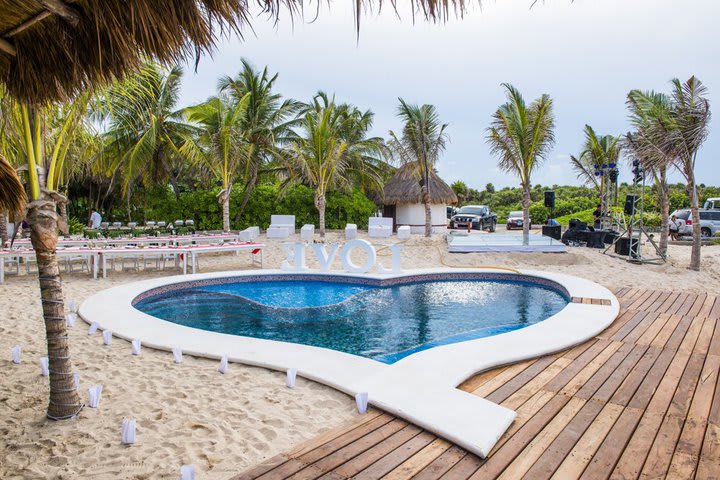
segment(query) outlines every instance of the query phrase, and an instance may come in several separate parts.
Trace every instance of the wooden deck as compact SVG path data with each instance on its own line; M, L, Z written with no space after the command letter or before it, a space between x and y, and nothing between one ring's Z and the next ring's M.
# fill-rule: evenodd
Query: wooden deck
M621 316L599 336L571 350L483 372L463 383L460 388L518 411L518 417L485 461L426 431L383 412L372 411L348 425L329 431L289 452L275 457L232 479L409 479L546 479L627 479L631 478L718 479L720 475L720 301L713 295L698 295L678 292L623 289L615 292L622 304Z

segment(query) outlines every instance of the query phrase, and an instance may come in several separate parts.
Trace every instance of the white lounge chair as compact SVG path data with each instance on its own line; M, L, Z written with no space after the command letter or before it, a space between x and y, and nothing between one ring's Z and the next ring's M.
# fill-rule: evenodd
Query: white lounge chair
M305 224L301 229L301 240L308 241L308 242L313 240L315 228L313 224Z
M393 232L393 217L369 217L368 232L369 237L380 238L387 238L391 236Z
M406 225L402 226L399 226L397 230L397 235L398 239L402 240L406 240L410 238L411 234L411 227Z
M357 237L357 225L355 224L347 224L345 228L345 238L349 240Z
M284 239L290 235L295 233L295 215L271 215L271 224L268 229L267 234L267 238Z

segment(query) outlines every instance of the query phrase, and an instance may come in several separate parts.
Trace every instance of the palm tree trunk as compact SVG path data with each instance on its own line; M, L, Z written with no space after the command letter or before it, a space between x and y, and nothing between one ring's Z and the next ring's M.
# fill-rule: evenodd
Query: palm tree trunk
M230 192L226 192L222 195L223 215L223 232L230 232Z
M690 170L687 175L688 179L688 187L690 199L690 206L693 223L693 239L690 263L689 268L696 271L700 271L701 249L701 245L702 241L701 236L701 229L699 211L697 188L694 176L694 172Z
M8 218L5 211L0 210L0 248L2 248L8 240L8 231L7 227L8 223Z
M326 201L324 193L318 189L315 193L314 202L319 214L319 227L320 235L323 239L325 236L325 219Z
M669 195L666 175L667 175L666 169L662 168L660 171L660 175L658 184L659 190L659 197L661 213L661 231L659 245L660 252L663 257L667 257L668 239L669 233L668 229L669 219Z
M422 198L425 211L425 237L431 237L432 233L432 223L431 208L429 200L429 194L427 184L426 182L422 187Z
M523 218L523 245L529 245L529 239L530 221L529 210L531 202L530 189L529 184L523 184L523 196L522 200Z
M252 193L257 183L257 174L253 172L253 175L246 185L245 192L240 206L237 214L234 221L239 222L242 215L246 207Z
M74 418L82 409L83 405L74 383L74 371L70 356L68 335L64 312L64 303L62 286L56 254L57 237L57 221L56 204L43 193L41 199L30 202L27 217L31 230L31 241L36 255L44 321L46 330L49 364L50 397L46 417L56 420Z
M67 236L69 233L68 223L67 206L67 201L59 201L57 204L60 215L60 219L58 223L59 231L62 235Z

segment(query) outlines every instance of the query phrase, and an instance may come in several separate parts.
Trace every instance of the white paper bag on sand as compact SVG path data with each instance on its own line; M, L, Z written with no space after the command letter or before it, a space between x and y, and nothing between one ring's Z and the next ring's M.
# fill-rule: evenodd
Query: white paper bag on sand
M79 373L74 373L73 376L75 387L77 389L81 388L80 387L80 378L81 378Z
M226 355L224 355L221 359L218 369L219 372L223 374L227 373L228 365L228 359Z
M195 472L194 465L190 464L191 465L185 465L181 466L180 473L180 480L195 480Z
M89 395L89 404L90 408L98 408L103 388L101 384L93 385L88 389Z
M97 322L92 322L88 330L88 335L93 335L97 331L99 326Z
M21 355L22 347L19 345L15 345L15 346L11 348L11 354L12 362L15 364L20 364L21 360Z
M41 357L40 359L41 375L46 377L49 376L49 358L47 357Z
M103 343L108 346L111 345L112 341L112 331L108 330L104 330L102 334L103 338Z
M174 347L172 350L174 356L174 360L176 364L182 363L183 359L183 355L182 350L180 347Z
M131 342L132 347L132 355L140 355L141 351L141 341L138 339L136 339Z
M77 313L77 304L76 300L72 299L70 301L69 299L68 305L69 311L72 313Z
M136 419L123 419L122 423L121 432L121 443L125 445L130 445L135 443L136 435Z
M66 317L66 321L67 327L71 327L70 328L74 326L77 315L74 313L69 313Z
M296 383L297 371L297 369L293 368L289 368L287 372L286 384L288 388L294 388Z

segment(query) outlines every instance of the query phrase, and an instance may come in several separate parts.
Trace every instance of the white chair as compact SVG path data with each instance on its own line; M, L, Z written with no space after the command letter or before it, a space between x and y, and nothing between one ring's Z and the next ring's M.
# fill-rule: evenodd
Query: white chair
M397 230L397 235L398 239L402 240L406 240L410 238L411 234L411 227L406 225L404 226L399 226Z
M186 220L185 221L185 226L194 226L194 220L190 219Z
M355 224L347 224L345 228L345 238L349 240L357 237L357 225Z
M369 217L368 231L369 237L380 238L387 238L391 236L393 232L393 217Z
M132 229L136 228L137 226L137 222L129 222L127 226Z
M184 226L184 223L186 223L182 220L176 220L174 223L175 226Z
M100 227L102 229L108 229L110 225L110 223L109 222L101 222Z
M315 227L311 224L305 224L301 229L301 240L307 241L309 242L313 240Z
M120 228L122 225L122 223L120 222L114 222L110 225L114 228Z
M147 221L146 223L146 227L153 228L156 226L156 222L154 221Z
M167 223L164 221L160 221L156 223L159 228L163 228L166 227Z

